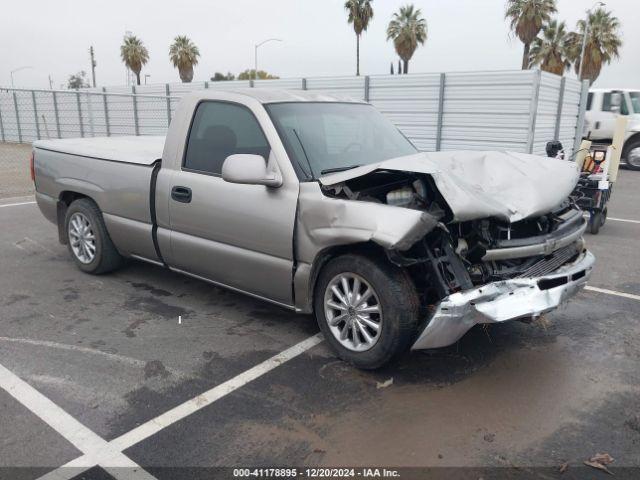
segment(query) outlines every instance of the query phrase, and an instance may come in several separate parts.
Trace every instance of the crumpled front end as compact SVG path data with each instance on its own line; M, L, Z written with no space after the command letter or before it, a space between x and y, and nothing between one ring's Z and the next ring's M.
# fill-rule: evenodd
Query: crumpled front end
M528 155L490 152L486 153L459 152L414 155L356 168L321 178L318 183L301 184L296 235L296 300L301 311L308 311L314 279L323 261L336 251L340 254L349 251L349 245L403 269L412 279L424 310L431 313L423 317L419 336L413 348L434 348L453 344L476 323L496 323L514 319L535 317L554 309L584 286L591 273L594 258L585 248L582 237L587 227L582 211L568 198L577 177L575 165Z
M518 278L495 282L471 289L453 293L442 300L436 307L430 319L412 346L412 350L443 347L456 343L474 324L499 323L511 320L536 317L554 309L581 290L586 284L591 274L595 259L589 251L583 250L576 260L559 268L551 274L538 277Z

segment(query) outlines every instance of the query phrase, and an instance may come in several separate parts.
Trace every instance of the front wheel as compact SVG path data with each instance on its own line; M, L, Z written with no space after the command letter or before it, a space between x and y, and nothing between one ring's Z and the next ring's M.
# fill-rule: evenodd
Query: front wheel
M640 170L640 139L636 139L629 144L625 149L624 157L626 158L627 166L629 169L636 170Z
M406 350L414 336L419 317L419 298L412 282L406 272L390 264L374 261L361 255L344 255L333 259L323 268L316 286L314 300L314 311L320 328L328 342L340 358L360 368L367 369L379 368Z

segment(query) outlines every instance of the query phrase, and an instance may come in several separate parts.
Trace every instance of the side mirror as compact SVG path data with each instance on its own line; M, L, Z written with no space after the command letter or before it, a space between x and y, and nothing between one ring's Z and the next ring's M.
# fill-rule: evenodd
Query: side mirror
M612 92L611 94L610 103L611 107L611 111L616 113L620 113L620 111L622 103L622 97L621 93L617 92Z
M267 163L263 157L259 155L249 154L234 154L226 158L222 167L222 176L223 180L232 183L254 185L262 185L275 188L282 186L282 177L278 172L269 170Z

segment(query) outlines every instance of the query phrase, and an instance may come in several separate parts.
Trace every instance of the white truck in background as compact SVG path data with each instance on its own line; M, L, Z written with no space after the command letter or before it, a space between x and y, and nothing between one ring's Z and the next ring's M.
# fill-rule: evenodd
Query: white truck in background
M629 116L621 158L628 168L635 170L640 170L640 89L610 89L591 89L588 95L584 132L592 140L598 142L608 142L612 141L617 115Z

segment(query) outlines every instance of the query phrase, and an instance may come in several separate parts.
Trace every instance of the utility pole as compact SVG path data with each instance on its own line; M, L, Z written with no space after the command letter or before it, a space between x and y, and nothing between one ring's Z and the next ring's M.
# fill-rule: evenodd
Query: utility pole
M48 77L48 78L50 90L53 90L53 82L50 74Z
M93 46L90 46L89 52L90 54L91 63L92 75L92 82L94 89L96 86L96 81L95 68L97 65L95 59Z

